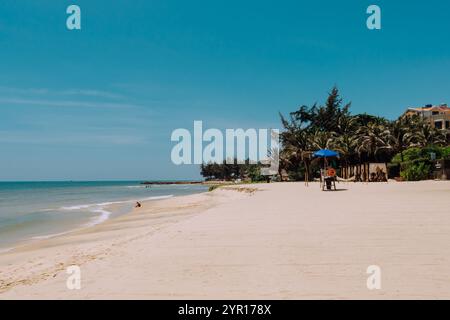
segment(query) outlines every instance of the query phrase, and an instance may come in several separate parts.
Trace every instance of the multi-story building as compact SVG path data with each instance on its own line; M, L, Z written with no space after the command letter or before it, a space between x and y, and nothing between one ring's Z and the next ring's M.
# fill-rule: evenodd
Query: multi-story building
M445 130L450 130L450 108L445 103L437 106L427 105L423 107L412 107L407 109L404 115L418 115L422 117L427 121L434 127L438 129Z

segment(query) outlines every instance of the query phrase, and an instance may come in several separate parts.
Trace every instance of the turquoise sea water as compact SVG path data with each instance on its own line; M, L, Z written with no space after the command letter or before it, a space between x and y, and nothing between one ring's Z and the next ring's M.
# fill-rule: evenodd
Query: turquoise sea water
M129 212L137 201L159 199L202 192L208 189L202 185L154 185L147 187L137 181L95 182L0 182L0 252L12 247L19 242L33 239L48 238L81 227L95 225L115 216Z

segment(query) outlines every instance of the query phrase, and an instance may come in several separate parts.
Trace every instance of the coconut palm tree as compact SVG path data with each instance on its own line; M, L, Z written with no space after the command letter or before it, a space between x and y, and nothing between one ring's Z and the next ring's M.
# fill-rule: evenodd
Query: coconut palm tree
M290 168L297 172L302 162L308 171L309 170L308 165L309 164L306 158L304 157L305 153L311 149L311 142L312 140L309 131L305 128L304 121L297 113L291 113L289 121L280 114L281 121L285 130L285 131L280 134L282 147L279 156L280 165L279 170Z
M349 133L338 136L330 142L330 148L339 152L342 160L347 166L350 161L354 156L358 154L358 137L353 133Z
M411 117L407 116L408 117L402 117L390 123L389 127L390 133L388 136L388 143L390 144L393 155L394 154L400 153L402 162L404 161L403 156L403 151L410 147L412 145L412 141L417 138L417 131L413 129L413 125L414 121Z
M320 149L327 149L331 148L332 143L336 137L337 136L335 132L329 132L317 130L314 130L311 136L311 145L315 150Z
M412 137L411 141L411 145L414 146L425 147L431 145L445 146L447 144L446 133L442 130L437 129L426 123L422 123L417 129L416 134Z
M374 123L369 123L368 125L357 130L356 135L358 136L357 141L357 153L366 153L368 158L374 158L376 161L378 158L378 154L382 151L392 150L392 146L388 142L391 138L391 134L388 128L383 125L378 124Z

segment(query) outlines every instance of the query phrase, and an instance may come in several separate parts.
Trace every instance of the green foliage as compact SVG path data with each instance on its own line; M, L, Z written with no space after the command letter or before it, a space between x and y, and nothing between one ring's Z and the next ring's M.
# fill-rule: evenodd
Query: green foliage
M205 180L228 180L240 178L243 174L242 169L235 161L233 164L227 164L225 161L221 164L215 163L201 164L201 175L207 179Z
M209 185L208 191L211 192L220 187L220 185L211 185L210 187Z
M389 120L383 117L375 116L365 113L363 114L359 114L354 117L357 119L357 126L359 127L363 127L369 125L369 124L382 125L386 126L389 125Z
M417 162L412 162L405 165L404 166L400 174L403 179L407 181L415 181L424 180L428 179L431 173L431 165L427 163L424 161L415 161Z
M396 154L393 158L391 162L396 163L401 163L407 161L411 161L416 160L422 157L421 152L421 148L419 148L414 147L406 150L401 153ZM403 155L403 159L402 157Z
M445 147L441 149L442 153L442 158L445 159L450 159L450 146L446 146L448 147Z
M290 113L291 123L282 117L282 122L285 128L300 129L307 127L309 131L324 132L332 132L341 133L342 129L339 125L341 119L350 117L349 109L351 104L348 103L342 107L342 99L340 98L339 91L335 86L329 94L325 105L321 106L314 104L312 107L302 106L297 111Z
M260 174L261 164L250 164L248 159L244 164L237 164L236 158L233 163L230 164L225 161L220 164L215 163L201 164L201 175L207 180L222 180L229 181L237 179L251 179L252 182L264 181L266 178Z
M431 145L423 148L415 147L409 148L401 153L396 154L393 158L391 162L396 163L408 162L413 161L420 159L424 159L431 160L431 153L435 154L437 159L445 158L446 152L449 152L450 147L443 148L438 146ZM403 162L402 159L402 154L403 156Z
M434 145L429 145L423 148L422 149L422 154L421 152L422 157L426 158L431 160L431 153L434 153L436 158L437 159L441 159L443 155L443 149L445 148Z
M260 165L252 164L254 165L246 165L244 169L245 170L245 174L250 178L252 182L257 182L266 181L266 177L260 174Z
M351 103L344 104L338 89L334 86L323 105L315 104L310 107L303 105L296 111L289 113L289 117L280 116L284 130L280 135L282 147L280 151L280 170L286 170L291 180L304 180L306 170L310 173L310 179L318 169L310 157L312 151L325 148L335 150L340 153L340 162L345 165L353 165L370 162L393 162L392 172L396 174L401 163L401 175L407 180L415 180L428 177L431 166L429 162L431 158L431 153L435 153L437 159L450 157L449 136L444 131L435 129L420 116L401 116L396 121L391 121L385 118L367 114L351 115L350 110ZM248 165L224 164L206 164L201 166L201 174L208 180L225 180L244 179L248 178L255 182L266 180L260 173L260 165Z
M430 153L435 153L437 158L450 158L449 141L450 135L441 130L434 129L426 120L419 116L401 116L396 121L391 121L385 118L367 114L351 115L350 110L350 103L344 104L337 88L333 88L330 93L324 105L315 104L310 107L304 105L287 117L280 115L282 124L285 130L281 134L282 148L280 152L280 169L285 169L291 180L302 180L307 167L310 173L314 172L309 156L312 151L325 148L339 151L341 163L345 165L353 165L370 162L393 162L397 164L423 159L427 160L431 158ZM421 170L426 172L426 166L415 165L411 168L404 168L406 176L413 177L421 176L417 172Z

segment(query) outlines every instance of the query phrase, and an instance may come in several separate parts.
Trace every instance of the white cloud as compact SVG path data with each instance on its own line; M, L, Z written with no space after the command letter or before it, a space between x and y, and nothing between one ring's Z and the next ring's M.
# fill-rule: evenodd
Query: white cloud
M120 99L125 97L118 93L100 90L92 89L88 89L72 88L61 90L54 90L46 88L20 88L4 86L0 86L0 92L16 94L25 95L41 95L64 96L80 96L96 97L110 99Z
M66 144L75 145L79 144L86 145L136 145L145 143L148 141L144 137L136 135L112 134L84 133L67 133L59 135L38 133L34 132L0 132L0 143L29 144Z
M119 94L109 92L105 91L94 90L86 89L68 89L70 90L61 91L60 94L65 95L85 96L98 97L112 99L119 99L124 98L124 96Z
M126 103L101 102L91 101L62 100L35 99L17 98L0 98L0 104L21 105L49 106L52 107L77 107L100 108L132 108L143 107L138 105Z

